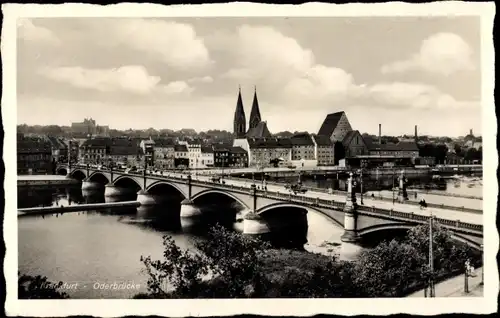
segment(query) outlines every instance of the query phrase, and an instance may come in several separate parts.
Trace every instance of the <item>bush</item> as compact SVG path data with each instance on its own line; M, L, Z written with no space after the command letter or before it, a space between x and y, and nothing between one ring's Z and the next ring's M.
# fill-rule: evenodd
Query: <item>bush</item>
M343 262L327 256L300 251L271 249L268 244L256 239L236 233L230 232L218 226L210 231L207 239L196 244L197 252L181 251L170 237L164 237L164 261L153 261L149 258L141 258L149 275L147 294L136 295L136 298L226 298L249 297L257 298L272 297L329 297L400 297L424 286L429 274L426 268L428 261L428 224L412 228L405 240L397 241L383 242L373 249L362 251L357 260L353 262ZM465 260L469 258L475 264L480 255L468 247L453 240L450 232L436 224L433 228L434 248L434 273L438 278L445 277L462 270Z
M38 275L39 276L32 276L18 273L18 299L64 299L70 297L65 293L58 290L63 286L63 282L53 283L48 281L47 277Z

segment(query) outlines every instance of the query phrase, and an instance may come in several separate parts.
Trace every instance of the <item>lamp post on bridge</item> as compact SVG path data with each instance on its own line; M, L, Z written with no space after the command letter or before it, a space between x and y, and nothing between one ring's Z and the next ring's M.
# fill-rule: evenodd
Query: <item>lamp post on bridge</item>
M395 171L393 168L392 184L392 202L394 206L395 200L395 195L394 191L395 183Z
M429 295L431 298L435 297L434 275L434 267L433 246L433 224L434 214L433 216L432 211L431 209L431 214L429 220Z
M482 243L480 247L481 247L482 256L481 277L481 281L479 285L484 285L484 246Z

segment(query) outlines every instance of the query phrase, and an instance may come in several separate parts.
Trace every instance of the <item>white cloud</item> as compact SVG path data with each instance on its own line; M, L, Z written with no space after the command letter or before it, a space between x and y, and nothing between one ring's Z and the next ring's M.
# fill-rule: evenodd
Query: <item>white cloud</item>
M100 44L105 45L116 45L116 43L128 46L134 49L156 57L171 67L179 69L197 69L209 66L212 62L203 39L198 36L192 26L187 24L151 19L125 19L122 24L115 21L108 23L113 40L108 44L106 43L107 39L102 39Z
M219 34L216 39L220 49L221 45L225 47L227 51L232 53L236 65L224 73L221 77L244 81L253 80L269 88L273 88L276 93L280 93L288 101L295 101L297 96L308 99L332 98L346 95L356 88L352 75L341 69L315 63L315 57L312 51L301 46L295 39L286 36L270 27L245 25L239 28L236 36L229 36L225 34ZM226 41L224 45L222 40L225 35Z
M469 45L458 35L451 33L438 33L429 37L422 42L419 52L408 59L394 62L383 66L382 73L396 73L415 70L422 70L433 73L445 75L449 75L462 70L471 70L476 69L472 60L473 52Z
M366 92L367 96L379 104L388 106L404 108L409 107L419 109L459 109L479 107L479 102L473 101L457 101L450 95L442 92L433 86L419 83L412 83L395 82L391 83L381 83L368 87Z
M137 65L130 65L118 68L110 69L87 69L80 67L69 67L47 68L41 69L39 73L55 81L64 82L76 87L83 88L92 89L104 92L108 92L125 91L137 94L148 94L156 91L160 91L171 94L176 94L190 91L188 84L184 82L172 82L166 85L159 85L161 78L157 76L151 76L143 66Z
M211 83L215 80L210 76L206 76L202 77L198 77L192 78L187 81L190 83Z
M44 44L57 45L57 46L61 44L61 42L57 36L50 30L46 28L34 25L30 19L26 18L20 18L17 20L18 32L18 37L26 41Z

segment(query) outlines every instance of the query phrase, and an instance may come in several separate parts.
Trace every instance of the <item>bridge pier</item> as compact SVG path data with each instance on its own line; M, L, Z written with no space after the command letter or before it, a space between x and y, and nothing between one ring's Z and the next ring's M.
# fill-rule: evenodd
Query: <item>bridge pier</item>
M192 218L199 217L201 214L201 210L196 206L192 200L188 199L184 199L181 203L181 209L180 214L181 218Z
M202 214L201 209L196 206L192 200L188 199L184 199L181 203L180 217L181 227L184 229L192 227L200 223Z
M126 194L131 194L133 190L121 187L117 187L117 186L111 183L109 183L105 185L105 189L104 193L105 197L109 197L120 196Z
M103 187L102 184L99 183L86 180L83 180L82 183L82 190L91 190L100 189Z
M271 231L269 227L262 217L252 211L245 215L243 222L243 234L248 235L260 235L270 233Z
M154 205L158 203L156 197L152 195L146 191L142 190L140 190L137 194L137 200L141 205L142 206Z

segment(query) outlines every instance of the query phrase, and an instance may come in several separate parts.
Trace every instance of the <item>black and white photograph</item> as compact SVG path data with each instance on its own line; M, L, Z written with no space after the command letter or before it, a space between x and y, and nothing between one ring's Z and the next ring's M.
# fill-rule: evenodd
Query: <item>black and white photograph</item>
M495 172L497 166L492 27L495 8L494 3L463 3L400 4L372 5L303 5L303 11L287 6L240 3L176 7L134 4L110 6L76 5L6 5L1 8L5 17L2 33L3 84L2 115L4 129L6 277L9 291L7 305L12 313L57 316L72 314L112 315L137 314L198 315L234 313L286 314L407 313L495 312L499 285L495 256L499 236L494 225L498 188ZM149 300L190 301L170 309ZM122 305L92 305L94 300L120 300ZM320 299L330 299L330 304L312 305ZM274 303L259 307L263 298Z

